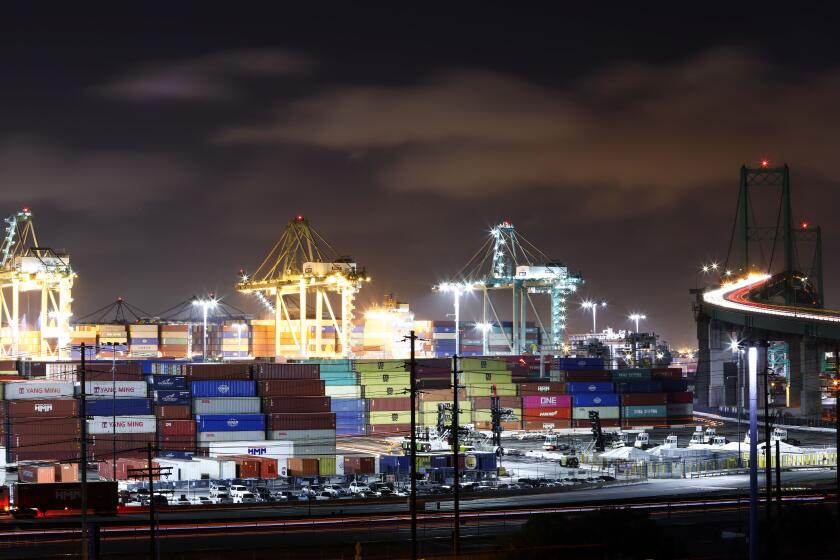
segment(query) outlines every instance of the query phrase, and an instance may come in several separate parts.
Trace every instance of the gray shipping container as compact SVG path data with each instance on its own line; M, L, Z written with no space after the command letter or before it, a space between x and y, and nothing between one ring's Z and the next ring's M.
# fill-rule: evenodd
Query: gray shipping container
M609 407L574 407L572 410L572 418L576 420L589 420L589 411L591 410L598 411L600 419L619 419L619 406L611 406Z
M193 414L257 414L261 412L261 399L258 397L211 397L209 398L194 398L192 402L192 408Z
M312 457L318 455L334 455L336 451L336 434L335 430L322 429L318 430L274 430L266 432L269 440L288 441L294 442L293 452L295 457Z
M199 432L197 435L199 445L206 442L223 441L261 441L265 440L265 433L262 431L232 431L228 432Z

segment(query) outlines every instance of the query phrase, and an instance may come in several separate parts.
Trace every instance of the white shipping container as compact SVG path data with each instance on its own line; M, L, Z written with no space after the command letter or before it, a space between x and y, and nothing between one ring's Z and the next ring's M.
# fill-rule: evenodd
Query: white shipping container
M182 459L156 458L152 461L162 467L169 467L169 474L163 474L166 470L161 471L161 480L166 481L188 481L201 479L201 468L199 463L195 461Z
M283 441L327 444L335 445L336 435L336 430L332 429L313 429L311 430L272 430L268 431L268 439L274 441Z
M33 399L49 399L74 396L74 383L70 382L52 381L14 381L5 384L5 400Z
M611 406L609 407L574 407L572 410L572 418L578 420L589 420L589 411L591 410L598 411L600 419L619 419L619 406Z
M138 433L154 433L156 430L156 420L155 416L117 416L115 421L113 416L93 416L88 421L88 432L91 434L112 434L115 430L117 434Z
M130 352L156 352L158 348L158 344L130 344Z
M241 437L239 441L230 441L210 443L208 446L210 456L241 455L248 455L263 456L278 459L278 462L282 461L284 465L288 458L293 456L294 448L294 443L287 441L267 441L259 440L255 441L247 440L241 440ZM236 432L240 434L243 432Z
M235 461L231 460L220 459L215 457L201 457L197 456L193 458L199 465L200 474L207 477L211 480L226 480L236 478L236 465Z
M261 401L260 397L212 397L208 398L193 398L193 414L259 414L261 411Z
M88 398L107 397L113 397L114 393L114 387L116 387L116 395L118 398L122 397L147 398L147 383L144 381L86 381L86 394Z
M357 385L327 385L325 388L325 395L333 398L356 399L361 398L361 386Z
M265 441L265 432L261 430L257 431L240 431L218 432L198 432L198 442L202 444L216 442L227 442L244 440L253 441Z
M344 455L335 455L336 463L336 475L341 476L345 476L344 463Z

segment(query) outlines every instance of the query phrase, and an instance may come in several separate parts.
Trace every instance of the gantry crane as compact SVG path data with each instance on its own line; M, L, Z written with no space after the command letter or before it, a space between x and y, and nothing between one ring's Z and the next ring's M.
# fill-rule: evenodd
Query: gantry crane
M39 245L31 212L27 207L5 219L5 232L0 249L0 338L0 355L19 357L26 352L41 357L66 358L69 354L72 287L76 276L70 265L68 254ZM39 345L37 353L21 347L21 295L28 292L40 292Z
M350 357L350 336L354 314L356 294L365 282L370 281L363 268L359 268L350 257L342 257L309 223L303 216L298 215L289 221L285 230L270 252L252 275L240 270L241 280L235 287L240 292L254 295L273 312L275 331L275 353L279 356L287 352L283 347L292 347L290 353L299 358L316 357ZM335 332L331 353L323 350L322 323L324 319L324 307ZM335 314L329 297L330 292L340 296L339 313ZM314 324L310 325L310 315L307 310L308 298L314 294ZM283 344L282 336L285 332L291 334L293 345ZM313 334L309 326L315 326ZM314 348L310 345L314 338Z
M531 350L526 344L526 322L529 304L541 329L546 330L539 313L531 298L531 294L549 294L551 306L550 337L548 347L557 352L563 345L566 322L566 300L583 282L581 275L571 273L565 265L550 258L519 234L512 223L506 220L491 229L489 238L460 271L458 276L464 279L460 285L470 289L480 289L483 293L483 354L489 354L487 331L492 314L498 324L502 324L490 298L489 290L512 290L512 335L508 342L512 354L520 354ZM449 282L435 288L451 286Z

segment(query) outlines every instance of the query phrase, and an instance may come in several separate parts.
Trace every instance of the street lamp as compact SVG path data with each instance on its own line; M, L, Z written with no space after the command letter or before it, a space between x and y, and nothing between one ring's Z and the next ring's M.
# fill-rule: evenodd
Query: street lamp
M433 290L444 292L449 292L453 294L454 311L455 321L455 354L460 354L460 336L459 332L460 310L460 298L462 294L473 289L473 283L469 282L454 283L450 282L445 282L433 287Z
M588 310L591 310L593 319L593 334L597 334L597 311L598 307L606 307L607 303L604 301L599 302L595 301L587 300L582 303L582 307Z
M201 307L203 312L203 360L206 361L207 357L207 331L208 309L215 308L218 302L215 298L201 300L197 299L193 300L193 305Z
M492 323L486 322L477 322L475 325L475 329L481 331L482 335L482 347L484 356L489 354L488 336L488 332L492 329Z
M635 322L635 332L638 333L639 331L639 322L642 320L646 320L647 318L645 314L635 313L636 312L629 314L628 319Z

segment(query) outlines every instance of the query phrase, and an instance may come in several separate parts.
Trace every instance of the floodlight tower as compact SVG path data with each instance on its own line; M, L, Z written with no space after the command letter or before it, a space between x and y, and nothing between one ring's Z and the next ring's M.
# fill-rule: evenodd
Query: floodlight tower
M5 233L0 246L0 334L8 328L7 334L0 335L9 340L11 344L0 344L0 356L16 357L22 354L21 341L21 319L20 315L21 295L27 292L40 292L40 343L37 355L64 358L69 357L70 325L73 282L76 276L70 265L69 254L39 246L31 211L25 208L5 219Z
M316 357L350 357L350 335L354 315L356 294L370 278L350 257L343 257L315 230L303 216L299 215L289 221L281 237L253 274L241 271L241 281L236 284L236 289L242 293L253 294L273 312L275 327L275 352L279 357L283 340L281 334L290 335L293 341L291 353L297 358ZM336 339L331 352L323 350L321 321L324 317L324 307L336 332ZM309 296L314 296L314 351L310 349L311 334L307 304ZM335 314L329 298L330 293L340 296L339 313ZM289 304L297 298L297 313ZM297 324L291 317L297 315Z

